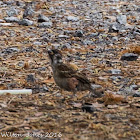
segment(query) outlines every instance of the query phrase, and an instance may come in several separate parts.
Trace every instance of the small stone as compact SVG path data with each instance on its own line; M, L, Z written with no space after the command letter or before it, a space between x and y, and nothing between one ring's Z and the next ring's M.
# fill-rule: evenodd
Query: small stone
M83 31L79 30L78 29L75 33L75 36L78 37L83 37Z
M138 54L130 53L126 53L121 56L121 60L132 61L136 61L138 58Z
M92 112L96 111L96 107L95 109L92 104L86 104L86 103L82 106L82 110L85 112L94 113Z
M139 35L135 35L135 39L138 40L140 40L140 33Z
M121 24L125 25L127 23L127 19L126 15L118 15L116 21Z
M75 22L79 20L79 18L74 16L68 16L67 19L67 21L71 21Z
M100 85L93 84L91 85L92 91L90 94L90 96L94 97L98 97L96 98L101 97L104 95L104 88Z
M39 85L36 85L32 87L32 92L33 94L38 93L40 92L40 88Z
M74 31L70 30L65 30L64 33L66 35L74 35Z
M123 77L121 76L111 76L110 79L114 81L118 82L122 81Z
M139 91L134 94L133 93L133 97L140 97L140 92Z
M19 49L16 47L10 47L12 48L7 48L1 51L3 52L0 53L9 54L19 52Z
M39 14L38 18L38 22L48 22L49 20L49 18L43 15Z
M7 11L7 14L9 17L13 16L18 15L18 10L16 9L14 8L16 7L12 7L11 9Z
M140 8L137 8L137 12L140 12Z
M113 69L109 70L110 73L114 75L116 75L121 74L121 70L117 69Z
M33 25L33 21L26 19L22 19L24 20L20 20L19 23L18 21L19 25L29 26Z
M42 42L36 41L32 44L37 45L42 45Z
M3 2L8 5L11 5L16 1L12 0L7 0Z
M137 85L132 85L131 84L130 89L134 90L138 90L139 86Z
M7 22L17 22L18 24L19 20L17 17L6 17L3 19Z
M49 7L49 9L52 13L53 12L55 11L54 7ZM50 1L52 0L47 0ZM60 9L63 10L65 9Z
M120 25L115 23L116 24L110 25L109 30L109 32L119 32L120 28Z
M71 49L71 45L68 43L66 43L62 45L62 49Z
M65 35L58 35L59 38L69 38L69 36Z
M88 36L90 37L94 37L98 36L98 32L94 33L92 33Z
M42 40L46 42L49 42L49 38L47 37L43 37L43 39Z
M49 89L45 86L47 85L43 85L40 89L40 92L44 93L49 91Z
M140 33L140 29L136 28L134 28L134 31L138 33Z
M28 16L33 16L34 12L35 13L33 9L32 8L32 3L27 3L25 7L25 10L23 14L23 18L27 17Z
M39 53L40 52L31 46L29 47L28 47L22 50L22 52L35 52Z
M134 31L133 34L133 35L137 36L136 35L140 36L140 32L138 32Z
M52 26L52 22L50 21L48 22L43 22L38 25L38 27L44 27L48 28Z
M0 23L4 23L5 21L2 19L0 19Z
M118 37L112 37L112 39L114 42L118 41Z
M17 65L20 67L24 67L24 62L19 62Z
M28 75L27 76L27 80L26 78L27 82L35 83L33 82L35 82L35 78L34 75L30 74Z
M107 105L108 110L109 109L113 109L118 108L118 105Z
M46 67L41 67L37 69L39 70L37 71L46 71Z
M93 43L93 41L91 40L83 40L83 44L86 45L92 45Z
M0 5L3 5L3 3L4 2L0 1Z
M23 8L24 3L20 1L16 1L16 5L18 6L22 6Z
M135 95L138 91L137 90L133 90L131 87L127 87L123 88L123 86L119 91L120 94L124 95L131 96Z

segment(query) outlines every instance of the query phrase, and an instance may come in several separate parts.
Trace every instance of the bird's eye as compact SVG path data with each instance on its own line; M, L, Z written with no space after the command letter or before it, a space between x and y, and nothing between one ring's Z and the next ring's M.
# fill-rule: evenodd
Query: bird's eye
M49 50L48 53L49 55L53 55L54 54L53 51Z

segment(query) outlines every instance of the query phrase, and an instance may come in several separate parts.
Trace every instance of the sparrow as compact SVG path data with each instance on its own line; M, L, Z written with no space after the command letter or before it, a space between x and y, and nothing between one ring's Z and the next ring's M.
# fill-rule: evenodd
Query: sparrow
M101 97L103 93L103 92L97 89L98 86L95 86L93 83L91 83L89 79L87 79L86 75L80 72L72 65L68 63L64 63L63 61L63 57L61 51L57 49L51 49L53 50L48 50L48 54L49 58L53 73L53 77L56 84L58 86L62 89L68 91L75 93L73 94L75 95L77 91L85 91L87 90L96 95L94 96ZM96 90L95 88L96 87ZM99 92L96 92L97 91Z

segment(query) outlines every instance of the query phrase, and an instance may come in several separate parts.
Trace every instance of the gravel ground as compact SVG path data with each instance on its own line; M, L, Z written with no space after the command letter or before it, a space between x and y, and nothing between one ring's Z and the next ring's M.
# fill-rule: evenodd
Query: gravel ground
M1 114L0 129L1 132L14 132L24 134L28 132L32 133L61 132L63 137L55 138L64 140L71 139L94 139L100 140L105 139L109 140L126 139L138 139L140 134L139 117L140 77L140 60L139 56L140 52L140 4L139 0L104 0L100 1L96 0L67 0L63 1L51 0L1 0L0 5L0 34L0 89L14 89L29 88L33 89L33 94L25 96L5 95L0 95L0 110ZM54 83L46 49L56 48L60 49L63 53L65 61L69 61L76 64L81 72L83 70L89 79L93 80L104 88L106 94L113 94L113 99L116 94L126 97L131 96L132 97L120 103L111 103L112 107L105 99L104 104L94 106L94 108L100 108L100 111L91 109L90 114L82 111L83 103L89 102L89 105L97 103L98 99L90 98L87 97L88 92L79 93L78 101L69 98L68 93L61 94L58 87ZM68 96L67 100L63 101L64 96ZM39 140L44 138L35 138ZM33 139L33 137L29 138L26 139ZM11 137L6 139L12 139Z

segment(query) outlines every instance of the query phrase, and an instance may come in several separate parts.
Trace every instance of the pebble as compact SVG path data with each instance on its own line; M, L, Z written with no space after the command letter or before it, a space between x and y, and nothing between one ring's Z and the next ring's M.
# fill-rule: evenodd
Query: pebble
M8 5L11 5L16 1L12 0L7 0L3 2Z
M0 53L8 54L12 53L19 52L19 49L16 47L10 47L12 48L7 48L1 51L3 52Z
M7 11L7 14L9 17L18 15L19 11L14 7L11 7L13 8L9 8L11 9Z
M92 33L88 36L90 37L94 37L98 36L98 32L94 33Z
M38 27L47 28L51 27L52 26L52 22L50 21L48 22L43 22L38 25Z
M34 10L33 10L31 5L26 5L25 8L23 15L23 19L24 18L28 16L33 16L34 12L35 14Z
M136 61L138 58L138 54L130 53L126 53L121 56L121 60L132 61Z
M134 94L133 93L133 97L140 97L140 92L139 91Z
M118 37L112 37L112 41L114 42L118 41Z
M28 77L26 78L27 82L29 82L34 83L36 80L34 76L35 75L30 74L26 76Z
M92 93L90 93L92 97L98 97L96 98L101 97L102 97L104 93L104 88L100 85L92 84Z
M49 91L48 87L46 85L42 85L44 86L40 87L40 92L44 93Z
M37 45L42 45L42 42L36 41L32 44Z
M16 5L22 7L24 6L24 2L18 1L16 1Z
M67 49L65 48L70 49L71 47L72 46L68 43L66 43L62 45L62 49Z
M126 25L127 21L127 19L126 15L118 15L116 21L121 24Z
M38 68L38 71L45 71L46 69L46 67L42 67Z
M39 51L35 49L35 48L31 46L31 47L24 48L21 52L38 52L39 54Z
M131 84L130 89L134 90L138 90L139 86L138 88L138 85L132 85Z
M79 20L79 18L74 16L68 16L67 19L67 21L70 21L75 22Z
M140 8L137 8L137 12L140 12Z
M93 112L97 110L95 107L94 108L92 104L85 104L82 106L82 110L85 112L93 113Z
M114 81L118 82L122 81L123 77L121 76L111 76L110 79L112 79Z
M75 32L75 36L78 37L83 37L83 31L82 30L78 30L76 31Z
M117 69L113 69L109 70L110 73L114 75L118 75L121 74L121 70Z
M5 21L6 20L0 19L0 23L4 23Z
M21 20L17 23L19 23L19 25L29 26L33 25L33 21L32 21L28 19L25 19Z
M20 61L17 65L21 67L24 67L24 62L22 61Z
M140 32L134 31L133 34L135 37L136 35L140 36Z
M49 42L49 38L44 36L42 39L44 42Z
M120 28L120 24L115 23L115 24L110 25L109 30L109 32L119 32Z
M17 22L17 24L20 20L16 17L6 17L3 19L7 22Z
M58 35L59 38L69 38L69 36L65 35Z
M39 14L38 18L38 22L46 22L50 21L49 18L43 15Z
M69 30L65 30L64 33L66 35L74 35L74 31Z
M4 2L0 1L0 6L4 4L2 3Z

